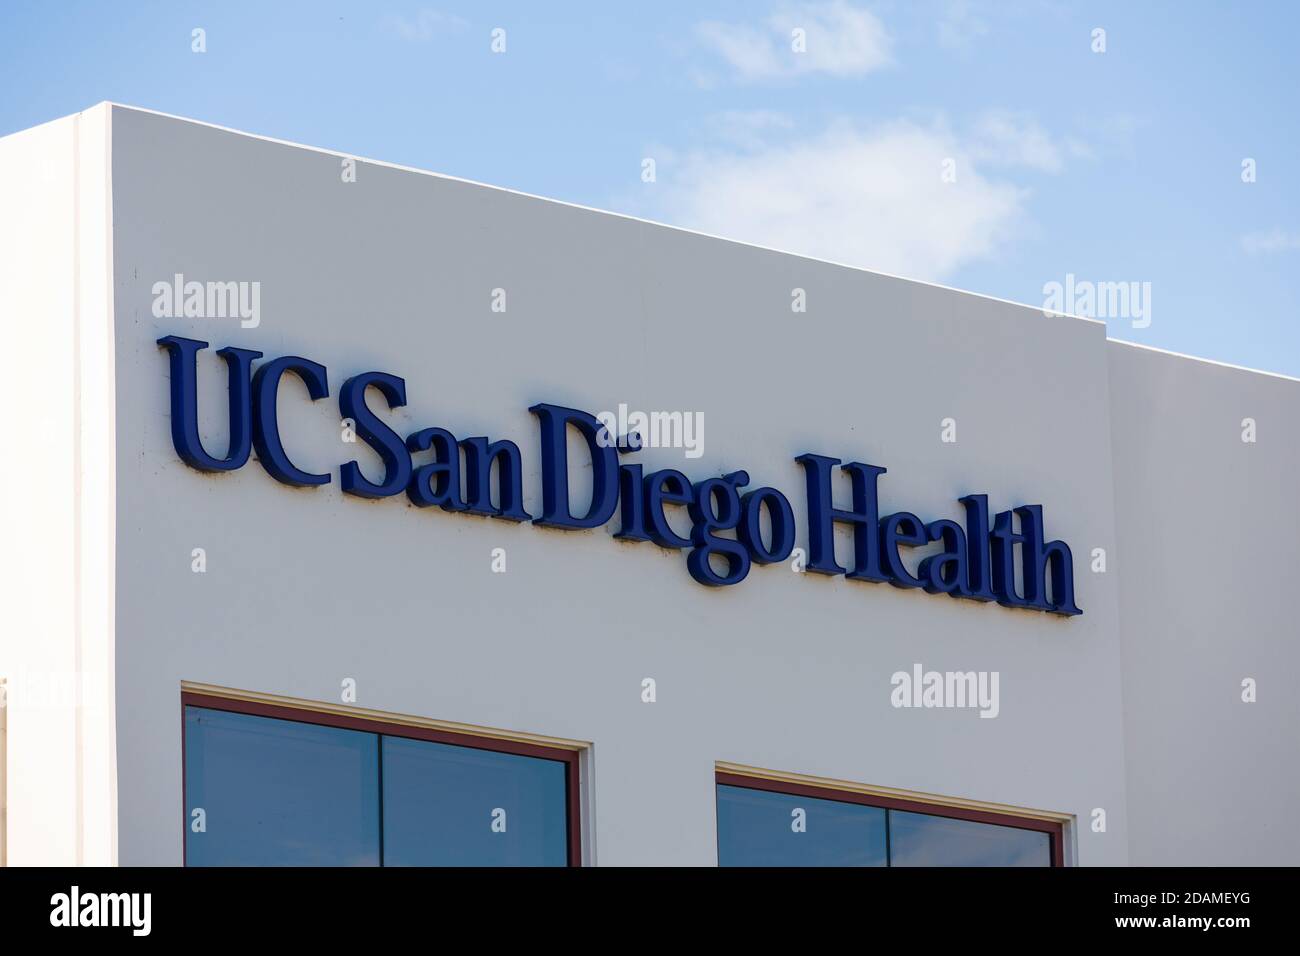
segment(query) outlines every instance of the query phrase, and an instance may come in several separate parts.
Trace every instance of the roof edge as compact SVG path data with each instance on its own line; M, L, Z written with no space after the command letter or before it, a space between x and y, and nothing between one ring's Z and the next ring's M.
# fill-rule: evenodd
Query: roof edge
M1184 360L1252 374L1275 378L1294 383L1300 384L1300 378L1295 377L1280 373L1263 370L1160 348L1108 337L1106 343L1115 345L1138 349Z

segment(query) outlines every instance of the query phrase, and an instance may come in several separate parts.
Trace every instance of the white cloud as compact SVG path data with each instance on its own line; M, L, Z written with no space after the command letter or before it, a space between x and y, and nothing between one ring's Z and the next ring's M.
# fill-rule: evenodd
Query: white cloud
M950 0L938 24L938 35L940 45L947 49L963 51L970 49L976 41L988 34L988 26L975 12L969 0Z
M1065 147L1072 157L1096 160L1108 155L1117 155L1132 158L1136 154L1138 134L1147 124L1146 120L1129 113L1116 113L1100 116L1092 115L1080 118L1074 124L1075 130L1065 141Z
M702 151L685 155L671 176L661 176L662 205L654 211L667 221L706 232L783 250L910 277L938 280L971 261L993 255L1023 219L1027 193L1013 183L991 180L977 170L971 149L962 147L944 126L899 122L865 131L841 124L808 141L791 139L762 148ZM945 159L955 160L956 182L945 182L941 174Z
M1247 234L1241 237L1241 245L1246 253L1252 255L1270 254L1280 252L1285 252L1300 249L1300 234L1287 233L1278 226L1271 230Z
M973 158L996 164L1027 167L1047 172L1059 172L1063 165L1061 150L1049 134L1025 115L1008 112L990 112L977 120L972 149Z
M757 149L765 145L767 136L775 132L792 130L794 125L792 119L784 113L768 110L736 110L720 113L714 119L714 133L720 140L745 149Z
M458 16L429 9L422 9L409 19L398 14L387 14L380 22L381 28L395 34L405 40L412 42L429 42L435 35L458 31L468 26L468 21Z
M747 81L767 80L807 73L826 73L838 76L857 76L891 65L891 40L880 20L870 12L841 0L822 3L787 4L758 24L747 23L735 24L707 20L696 25L696 36L727 62L739 79ZM793 31L797 29L804 30L807 52L794 52Z

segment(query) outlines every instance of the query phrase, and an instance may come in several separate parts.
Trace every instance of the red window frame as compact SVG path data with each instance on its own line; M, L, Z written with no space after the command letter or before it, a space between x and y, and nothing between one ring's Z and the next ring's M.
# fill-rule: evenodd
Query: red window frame
M579 779L579 752L563 748L391 722L380 719L219 696L184 690L181 695L182 759L182 803L186 798L184 773L185 759L185 708L190 706L359 731L558 761L565 764L567 823L567 865L574 868L582 865L580 784ZM186 819L187 807L182 807L182 820Z
M1064 867L1064 823L1005 813L972 809L811 785L733 773L719 770L714 772L716 784L861 805L917 813L1042 832L1049 834L1051 867Z

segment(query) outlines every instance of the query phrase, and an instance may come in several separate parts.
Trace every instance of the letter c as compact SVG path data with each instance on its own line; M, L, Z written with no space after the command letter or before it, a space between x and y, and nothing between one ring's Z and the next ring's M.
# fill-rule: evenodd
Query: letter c
M252 388L254 410L253 431L253 443L261 463L268 473L281 482L295 486L317 486L329 483L331 475L308 473L296 467L287 457L279 434L277 404L279 385L283 374L288 371L295 373L307 387L310 398L315 401L328 396L327 370L321 364L296 356L286 356L261 365L254 374Z

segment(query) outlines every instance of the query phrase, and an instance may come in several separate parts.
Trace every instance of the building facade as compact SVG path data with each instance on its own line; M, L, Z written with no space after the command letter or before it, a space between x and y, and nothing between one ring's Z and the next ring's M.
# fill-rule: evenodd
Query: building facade
M1298 381L1111 341L1100 323L131 108L104 105L0 140L0 292L11 342L2 393L11 429L3 478L3 851L9 865L266 863L692 865L785 863L1107 865L1300 863L1300 706L1288 683L1300 664L1291 587L1300 556Z

